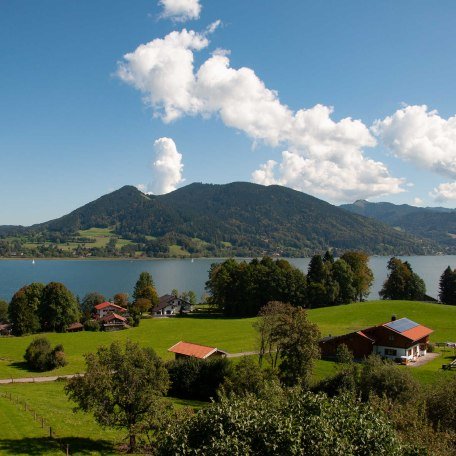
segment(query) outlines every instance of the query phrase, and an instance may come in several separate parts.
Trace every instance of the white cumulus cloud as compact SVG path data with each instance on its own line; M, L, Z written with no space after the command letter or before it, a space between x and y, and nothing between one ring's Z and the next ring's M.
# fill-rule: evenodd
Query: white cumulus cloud
M456 201L456 182L451 182L447 183L443 183L439 185L431 192L430 191L430 196L432 196L436 202L444 203L450 201Z
M178 184L184 181L183 176L183 171L182 154L178 152L175 142L171 138L163 137L158 139L154 143L154 160L152 164L152 181L148 184L138 184L137 188L144 193L165 194L175 190Z
M168 18L173 20L177 22L184 22L188 20L199 19L202 7L199 0L160 0L158 4L164 8L160 16L160 17L164 18Z
M423 168L428 169L447 177L456 178L456 116L445 119L440 116L436 110L429 110L426 105L414 105L398 110L392 115L374 123L372 130L392 152L395 156Z
M210 45L207 37L220 23L216 23L204 33L184 30L179 32L175 31L161 39L156 39L125 55L119 64L118 73L120 78L140 91L144 99L152 108L155 115L169 122L186 115L219 116L226 126L242 131L255 141L261 141L273 147L282 146L285 150L280 164L270 160L253 172L252 177L255 182L267 184L277 183L340 201L349 201L355 198L364 198L401 192L404 180L390 176L385 165L365 157L363 148L374 147L377 141L363 121L347 118L336 121L332 119L333 109L327 106L317 105L311 108L294 111L281 102L277 92L267 87L250 67L231 68L229 51L217 49L198 69L194 69L194 52L200 51Z

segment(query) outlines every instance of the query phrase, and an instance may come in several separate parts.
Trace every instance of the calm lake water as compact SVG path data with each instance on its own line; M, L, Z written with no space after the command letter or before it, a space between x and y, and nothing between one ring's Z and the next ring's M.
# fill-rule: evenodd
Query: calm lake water
M98 291L108 298L119 292L132 293L135 282L142 271L147 271L152 274L159 294L166 294L176 287L179 291L194 290L199 297L204 291L204 284L207 279L210 265L215 262L222 262L222 259L196 259L192 262L188 259L162 259L149 261L143 260L130 261L126 260L36 260L34 265L31 260L0 260L0 299L10 300L15 291L25 284L36 282L47 283L51 281L63 282L73 293L83 297L87 292ZM447 266L456 267L456 255L452 256L421 256L399 257L412 265L413 270L423 278L426 284L428 295L437 298L439 277ZM375 279L369 298L373 300L379 298L378 293L387 275L386 265L390 257L371 257L370 263ZM288 260L306 273L310 258L298 258Z

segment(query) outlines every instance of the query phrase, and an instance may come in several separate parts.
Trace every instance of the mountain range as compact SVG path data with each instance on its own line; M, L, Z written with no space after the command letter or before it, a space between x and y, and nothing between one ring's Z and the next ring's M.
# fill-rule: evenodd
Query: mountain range
M354 203L340 206L342 208L356 214L372 218L387 224L394 228L402 231L411 233L419 237L433 241L439 244L444 252L451 253L456 253L456 210L440 207L417 207L404 204L402 205L395 205L387 202L373 203L363 200L359 200Z
M254 256L266 254L302 257L331 248L336 252L351 249L358 249L373 254L433 254L443 251L438 240L404 229L391 226L387 215L380 221L363 212L360 202L348 206L338 207L304 193L280 186L264 186L242 181L223 185L194 183L164 195L146 195L133 186L126 186L83 206L60 218L28 227L0 226L0 235L6 240L11 235L44 239L58 239L59 243L70 242L83 242L81 231L96 227L109 229L112 234L135 244L135 249L149 256L167 256L170 252L169 248L174 245L179 246L181 252L197 256L222 256L231 255ZM454 212L431 212L440 216L455 216ZM363 205L369 208L371 203Z

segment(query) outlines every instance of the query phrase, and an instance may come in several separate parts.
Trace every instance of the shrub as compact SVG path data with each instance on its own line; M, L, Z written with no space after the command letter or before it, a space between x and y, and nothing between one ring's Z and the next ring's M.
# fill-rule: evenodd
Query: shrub
M271 380L277 379L277 377L271 369L267 370L263 370L256 361L255 361L250 357L243 357L239 362L233 365L223 383L221 387L222 392L226 394L235 394L241 396L245 395L249 393L259 395L263 393L267 385L267 382Z
M88 321L84 322L84 330L86 331L90 331L95 332L100 331L100 325L98 321L96 320L86 320Z
M206 360L202 360L191 357L171 361L166 364L171 383L170 395L173 396L186 399L207 400L216 397L218 389L228 375L231 365L230 361L225 358L217 358Z
M276 388L269 396L259 398L253 395L222 397L219 403L213 403L193 416L186 419L178 425L170 425L161 435L158 454L165 455L228 455L295 455L299 454L318 455L402 455L401 447L396 438L394 430L384 413L349 396L330 398L297 389L282 391Z
M64 350L62 345L58 345L52 350L49 340L43 337L32 340L25 352L24 358L31 369L38 371L45 371L54 369L66 365Z
M420 389L420 385L417 382L411 375L409 370L399 366L388 360L383 360L377 355L370 355L363 363L359 380L359 389L364 400L367 400L370 395L374 394L380 397L384 396L392 400L404 403L414 398Z

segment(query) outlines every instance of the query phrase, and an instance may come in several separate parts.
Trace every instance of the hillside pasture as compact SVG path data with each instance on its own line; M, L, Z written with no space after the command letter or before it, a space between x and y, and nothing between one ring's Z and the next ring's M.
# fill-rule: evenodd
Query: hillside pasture
M47 373L30 372L22 359L26 348L36 335L17 337L0 337L0 378L35 377L45 375L61 375L80 372L84 370L83 354L95 351L98 346L110 344L114 340L128 340L137 341L140 345L154 348L158 355L166 359L171 359L171 354L166 350L180 340L214 346L231 353L249 352L255 350L257 345L257 336L252 326L255 318L239 319L196 315L180 318L158 318L142 320L140 326L119 332L108 332L50 333L46 334L52 345L63 344L68 362L67 366ZM309 319L319 325L322 336L342 334L389 321L394 313L398 318L407 317L433 329L430 341L437 342L456 341L456 307L434 304L405 301L369 301L367 302L310 310ZM444 361L441 357L423 367L413 368L414 374L419 376L421 372L437 372ZM317 371L317 376L324 375L327 365L322 363L325 367L320 375ZM444 351L443 355L450 357L452 353Z

